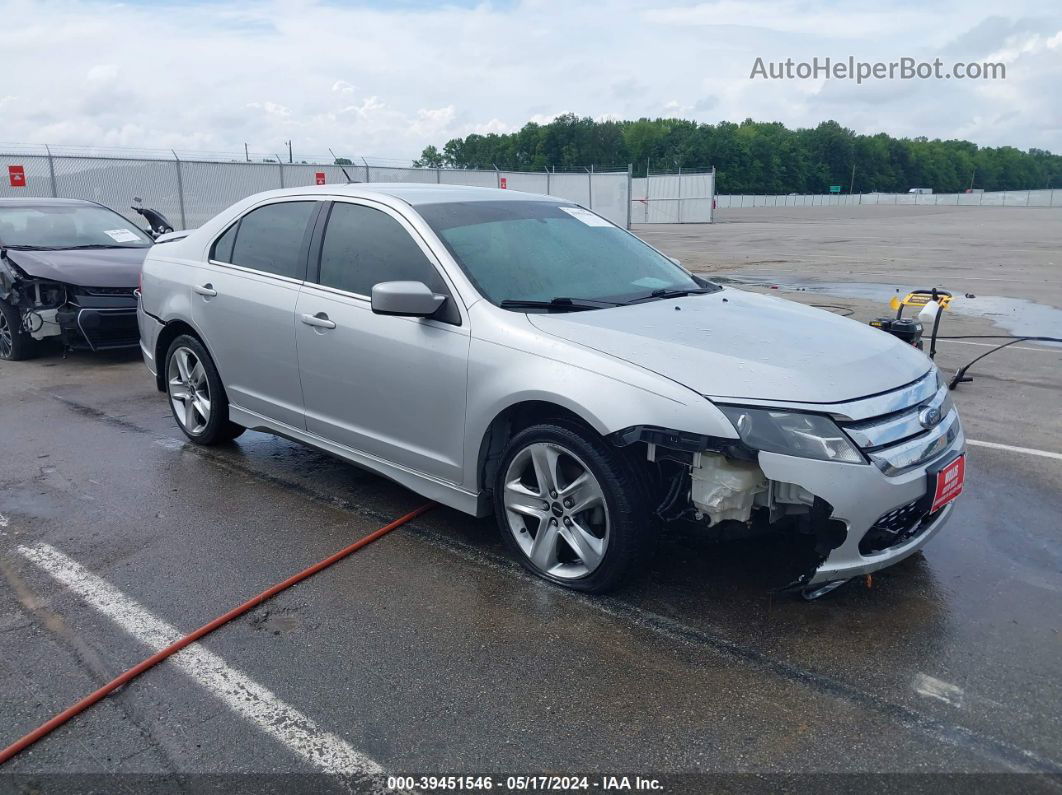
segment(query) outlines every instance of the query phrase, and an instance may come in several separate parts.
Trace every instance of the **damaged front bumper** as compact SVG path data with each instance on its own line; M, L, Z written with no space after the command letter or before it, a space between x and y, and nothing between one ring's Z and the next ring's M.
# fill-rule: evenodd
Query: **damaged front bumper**
M847 531L840 545L829 551L825 561L795 584L807 586L864 575L890 566L917 552L939 531L951 516L954 502L931 514L923 503L931 488L928 463L897 475L886 475L875 465L858 465L816 461L771 453L760 453L759 463L766 477L770 480L796 484L825 501L833 508L829 519L843 523ZM892 518L897 511L907 514L894 534L895 542L881 549L868 548L865 539L882 525L895 524ZM957 436L951 444L932 461L945 460L963 451L965 440L960 427Z
M801 501L810 508L806 526L819 540L817 563L791 584L803 587L844 580L892 566L922 548L945 525L953 510L953 502L933 510L936 471L966 451L961 421L935 368L920 379L894 391L860 400L811 407L788 404L778 409L808 411L829 416L864 457L866 464L823 460L760 450L756 456L759 473L748 473L748 463L739 462L749 489L758 491L754 501L771 509L771 522L780 509L789 510ZM701 490L714 499L698 508L704 512L734 505L738 495L726 495L722 503L714 490ZM757 482L754 475L761 473L762 481Z
M37 342L55 340L67 348L97 351L136 346L139 335L136 317L136 301L132 288L86 287L29 277L6 266L0 273L0 298L16 310L24 333Z

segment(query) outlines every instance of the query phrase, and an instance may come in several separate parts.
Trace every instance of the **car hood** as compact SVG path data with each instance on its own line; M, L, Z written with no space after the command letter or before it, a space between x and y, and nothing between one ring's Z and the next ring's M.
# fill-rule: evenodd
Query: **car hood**
M676 299L653 301L609 309L560 314L528 314L529 321L539 330L632 363L684 385L701 394L716 397L823 403L846 401L894 389L919 378L931 368L927 358L911 346L882 331L826 311L781 299L733 289L724 289L719 292Z
M79 286L96 287L133 288L137 286L142 264L150 248L116 248L108 249L58 250L54 251L6 250L6 256L31 277Z

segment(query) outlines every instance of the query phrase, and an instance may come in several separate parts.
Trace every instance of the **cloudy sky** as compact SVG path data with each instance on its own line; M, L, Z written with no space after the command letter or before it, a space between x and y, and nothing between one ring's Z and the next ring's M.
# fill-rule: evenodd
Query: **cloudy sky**
M0 0L4 44L0 62L0 141L214 151L278 152L292 138L296 157L328 152L400 160L416 156L425 145L474 132L504 132L569 111L598 118L679 116L705 122L754 118L805 127L830 118L861 132L969 139L979 144L1062 149L1062 4L1021 0L880 0L874 3L834 0L767 0L684 3L679 0L474 2L349 2L312 0L219 2ZM834 80L749 80L755 59L807 61L816 56L886 62L910 58L1006 63L1006 80L886 80L861 84Z

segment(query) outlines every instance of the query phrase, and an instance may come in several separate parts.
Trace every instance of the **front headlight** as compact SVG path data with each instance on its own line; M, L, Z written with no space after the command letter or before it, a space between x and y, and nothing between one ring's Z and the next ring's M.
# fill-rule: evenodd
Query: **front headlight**
M853 463L865 463L863 456L832 420L824 416L777 410L719 405L718 407L734 425L742 440L749 446L757 450L830 461Z

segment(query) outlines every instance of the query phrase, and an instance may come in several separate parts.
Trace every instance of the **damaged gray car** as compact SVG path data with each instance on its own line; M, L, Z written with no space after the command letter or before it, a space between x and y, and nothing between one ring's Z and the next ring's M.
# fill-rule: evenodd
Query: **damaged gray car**
M0 199L0 360L20 360L34 356L45 342L58 342L67 349L87 349L95 351L136 346L138 342L135 293L143 260L152 243L152 239L120 214L93 202L70 199Z

